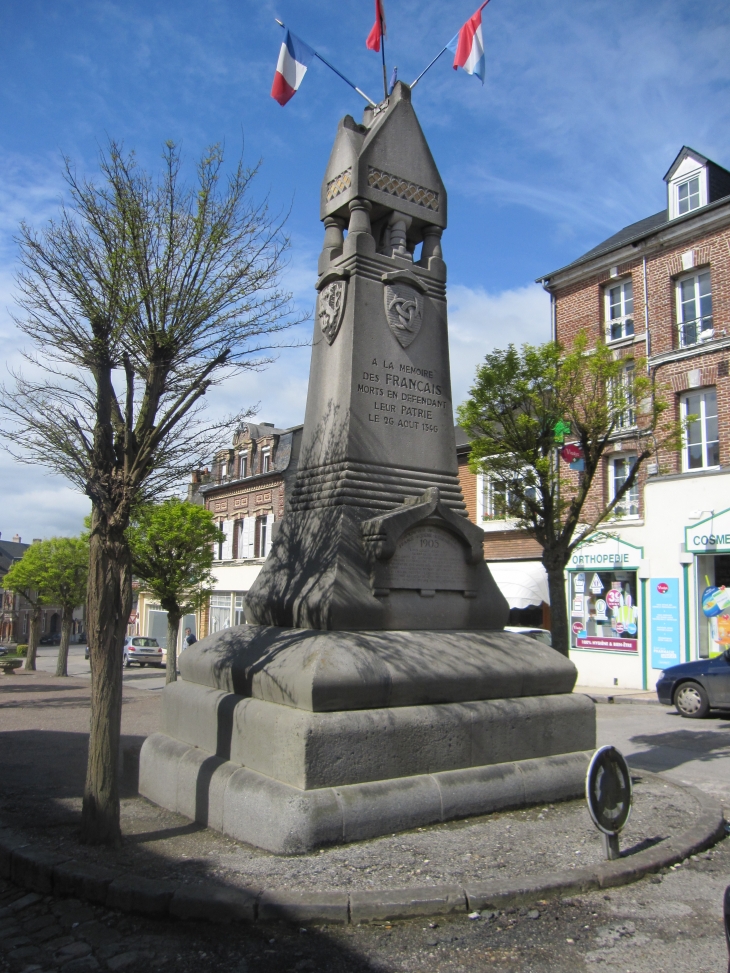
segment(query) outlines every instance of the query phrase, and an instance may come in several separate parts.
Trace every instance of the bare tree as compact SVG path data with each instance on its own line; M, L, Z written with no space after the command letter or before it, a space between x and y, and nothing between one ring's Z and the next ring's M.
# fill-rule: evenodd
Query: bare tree
M222 426L201 421L201 401L210 388L241 369L258 367L269 361L274 334L291 324L290 296L278 288L288 239L283 235L283 221L270 215L267 203L251 201L251 184L258 170L239 163L224 181L222 150L213 146L199 162L193 186L184 183L179 152L171 142L165 146L163 171L158 180L149 175L115 142L100 157L100 182L79 178L68 159L63 165L70 201L46 227L38 231L22 223L20 233L19 303L26 314L15 322L36 348L26 356L37 379L14 373L14 385L0 389L0 406L6 418L6 434L20 449L17 457L63 474L92 500L87 611L92 683L90 740L81 829L87 843L120 843L117 776L122 694L122 650L132 603L131 559L126 530L134 506L165 493L219 444Z

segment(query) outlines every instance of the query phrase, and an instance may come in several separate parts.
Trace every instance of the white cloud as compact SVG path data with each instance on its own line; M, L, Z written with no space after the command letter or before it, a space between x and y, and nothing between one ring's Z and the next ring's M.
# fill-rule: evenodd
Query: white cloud
M540 285L532 284L495 293L490 293L483 289L457 285L449 288L449 320L453 406L461 404L467 397L475 376L476 369L488 352L496 348L504 348L511 343L519 346L525 343L540 344L550 340L549 297Z

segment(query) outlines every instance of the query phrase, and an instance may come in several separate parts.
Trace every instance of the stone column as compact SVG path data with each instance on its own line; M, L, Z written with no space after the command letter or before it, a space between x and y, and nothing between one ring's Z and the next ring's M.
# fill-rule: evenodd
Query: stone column
M343 251L345 220L339 217L333 216L329 216L324 219L325 230L325 234L322 252L320 256L318 271L320 274L326 271L331 261L342 255Z
M412 259L412 255L408 252L406 238L408 229L412 221L411 217L397 211L394 211L389 220L390 236L390 255L394 257L400 257L404 259Z
M344 243L343 252L346 255L356 252L375 252L375 242L371 231L370 214L372 207L371 201L361 198L355 198L349 202L350 217L348 229L348 235Z

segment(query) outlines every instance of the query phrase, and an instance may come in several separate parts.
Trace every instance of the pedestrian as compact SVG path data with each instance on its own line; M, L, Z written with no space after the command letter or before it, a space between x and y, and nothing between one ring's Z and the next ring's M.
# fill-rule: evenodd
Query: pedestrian
M185 647L193 646L197 640L190 627L187 627L185 631L185 639L184 637Z

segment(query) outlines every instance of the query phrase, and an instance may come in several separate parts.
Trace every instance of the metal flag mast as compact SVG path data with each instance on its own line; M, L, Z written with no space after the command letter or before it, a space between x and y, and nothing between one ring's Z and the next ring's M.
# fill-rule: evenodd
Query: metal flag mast
M358 93L361 97L365 99L372 108L377 108L376 103L371 100L366 94L325 58L315 50L311 48L315 57L321 61ZM277 18L275 18L276 23L280 25L282 29L286 29L285 24Z
M412 83L410 87L412 89L425 74L435 63L448 49L448 44L436 55L422 72L418 76Z
M385 53L385 34L382 13L382 8L380 4L378 4L378 16L380 21L381 41L382 63L384 94L384 100L387 100L388 96L388 92L387 75Z

